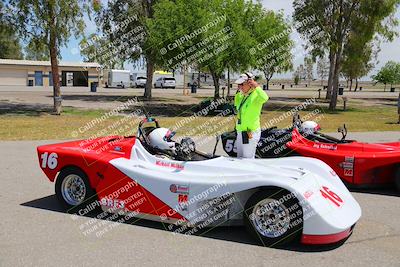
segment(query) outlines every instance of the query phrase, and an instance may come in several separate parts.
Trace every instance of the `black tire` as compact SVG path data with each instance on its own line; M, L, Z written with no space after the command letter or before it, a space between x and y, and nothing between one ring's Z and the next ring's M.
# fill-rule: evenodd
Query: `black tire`
M291 242L298 238L301 235L303 226L303 211L296 197L285 190L261 190L263 191L258 191L251 196L246 203L243 215L244 224L248 232L261 244L268 247L280 246ZM270 210L269 219L265 220L266 216L258 216L254 214L260 206L267 207L261 204L264 200L268 206L264 212L264 214ZM276 230L274 234L269 227L273 224L277 225L273 221L274 215L282 215L278 222L285 225ZM268 225L268 220L271 220L269 226L260 225L260 217L263 217L264 223ZM264 226L265 231L263 235L262 230L257 230ZM282 204L278 202L282 200Z
M75 167L69 167L62 170L58 176L55 185L55 192L58 200L67 213L75 213L79 215L85 215L90 213L93 211L99 211L100 206L97 200L97 195L94 189L90 185L87 175L80 169ZM66 198L65 193L63 195L62 187L63 189L63 181L72 175L78 176L84 184L85 188L85 192L83 196L83 200L78 203L74 204L70 203Z
M395 180L396 187L399 192L400 192L400 166L399 166L396 173Z

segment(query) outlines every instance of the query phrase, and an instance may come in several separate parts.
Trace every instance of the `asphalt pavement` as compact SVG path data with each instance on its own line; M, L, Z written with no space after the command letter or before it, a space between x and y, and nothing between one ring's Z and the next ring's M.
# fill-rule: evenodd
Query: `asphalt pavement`
M103 223L102 220L79 216L72 217L61 210L54 195L54 184L50 183L40 169L36 153L36 146L54 141L12 141L0 143L0 208L3 212L0 222L0 266L135 266L253 266L400 266L400 195L391 188L352 193L362 208L363 214L352 235L345 243L339 246L310 247L296 244L281 248L268 248L257 245L242 227L232 227L216 228L209 232L194 236L174 234L165 230L162 224L142 220L126 223L114 223L110 231L98 236L87 230L90 225ZM399 132L356 134L352 138L363 138L367 141L398 141L400 137ZM201 148L212 151L213 139Z

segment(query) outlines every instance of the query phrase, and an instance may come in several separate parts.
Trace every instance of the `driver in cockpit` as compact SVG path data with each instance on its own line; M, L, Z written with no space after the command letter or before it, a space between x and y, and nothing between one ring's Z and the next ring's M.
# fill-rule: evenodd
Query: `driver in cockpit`
M157 128L152 130L148 136L149 138L150 146L158 152L171 157L177 160L192 160L193 155L196 150L194 141L190 138L183 138L179 143L172 140L176 133L166 128Z

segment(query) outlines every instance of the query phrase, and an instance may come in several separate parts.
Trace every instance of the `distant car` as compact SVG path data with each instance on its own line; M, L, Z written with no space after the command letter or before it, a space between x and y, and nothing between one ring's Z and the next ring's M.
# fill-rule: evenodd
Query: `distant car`
M176 87L176 82L175 78L171 77L159 77L154 84L154 87L157 88L171 88L175 89Z
M144 77L141 76L137 77L134 83L134 85L136 88L140 88L140 87L144 88L146 84L147 80L147 78L145 77Z

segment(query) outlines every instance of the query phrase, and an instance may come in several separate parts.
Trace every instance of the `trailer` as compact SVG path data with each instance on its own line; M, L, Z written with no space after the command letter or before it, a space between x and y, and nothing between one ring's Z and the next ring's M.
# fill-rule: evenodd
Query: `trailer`
M113 69L108 71L108 79L106 84L106 88L112 87L117 88L126 88L131 87L131 82L130 71L128 70L119 70Z

